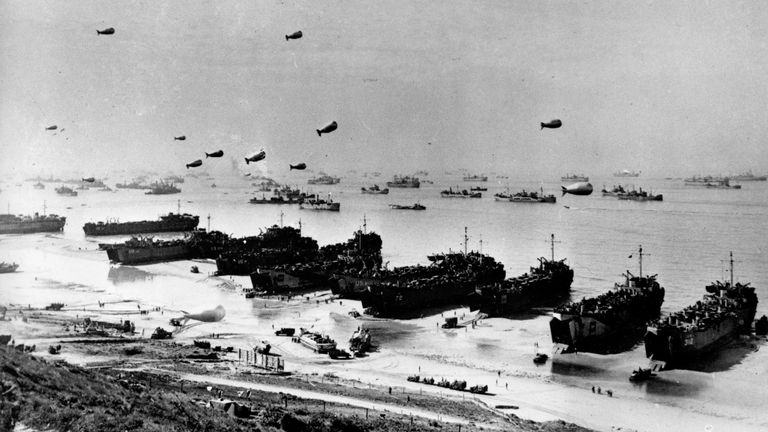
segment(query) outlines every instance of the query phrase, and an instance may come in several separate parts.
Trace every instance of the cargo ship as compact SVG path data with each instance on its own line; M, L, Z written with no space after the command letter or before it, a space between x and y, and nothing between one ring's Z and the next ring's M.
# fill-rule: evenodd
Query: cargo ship
M539 192L528 192L524 190L522 192L518 192L508 197L508 202L519 203L556 203L556 197L553 195L545 195L542 190Z
M573 279L574 271L562 260L555 261L554 256L554 235L551 236L552 255L550 260L543 257L538 258L539 266L530 268L530 272L514 278L507 279L502 282L476 288L474 293L470 297L469 305L471 311L478 311L491 317L501 317L526 311L532 307L541 306L551 306L568 297Z
M444 190L439 193L442 198L481 198L483 193L479 192L470 192L465 189L464 190L454 189L449 187L449 190Z
M638 172L626 170L622 170L617 172L616 172L612 175L615 177L639 177L641 172L638 171Z
M149 185L143 184L135 180L130 183L118 183L114 186L119 189L135 189L139 190L148 189L152 188Z
M386 183L387 187L394 188L420 188L420 183L419 178L415 177L407 176L401 176L395 175L392 181Z
M465 176L463 177L463 181L472 181L483 182L487 182L488 178L487 176L483 175L473 175L469 176Z
M599 296L568 304L555 308L550 325L551 336L556 350L565 353L582 351L602 354L618 352L628 349L640 340L646 323L659 315L665 292L656 280L656 275L642 276L642 246L639 251L640 271L638 277L627 271L624 275L626 280L622 283L616 283L613 289Z
M61 186L55 189L55 190L57 194L67 196L78 196L78 192L69 187L65 186Z
M181 193L181 189L177 188L174 184L161 181L162 182L156 182L149 186L149 191L145 192L146 195L161 195Z
M623 193L619 193L615 196L620 200L646 201L663 201L663 194L653 194L643 190L641 187L638 191L635 190L629 191Z
M729 176L728 179L735 181L766 181L768 178L768 176L764 175L755 175L750 171L737 175Z
M89 236L114 235L166 232L181 232L194 230L199 225L199 216L193 216L189 214L178 214L170 213L161 217L156 221L149 221L109 222L86 223L83 227L85 234Z
M10 214L0 214L0 234L22 234L44 232L61 232L66 222L66 217L60 216L53 214L40 216L37 212L32 216L18 216Z
M274 204L278 205L299 204L304 200L297 198L285 197L282 195L272 196L268 198L264 195L260 198L254 197L249 200L249 203L254 204Z
M749 332L755 316L758 301L754 288L748 284L734 283L733 276L733 256L731 252L730 257L730 269L731 281L725 283L718 281L706 286L707 294L693 305L664 317L649 325L645 337L645 345L646 355L656 368L665 369L684 366L721 347L736 338L740 334Z
M390 189L386 188L382 189L377 185L375 184L369 188L361 187L361 192L364 194L388 194Z
M302 209L324 211L333 211L337 212L340 211L340 202L334 202L329 196L328 200L318 199L320 198L303 200L299 205L299 208Z
M587 182L589 181L589 177L582 174L578 175L574 174L568 174L565 176L561 176L561 181L566 182Z
M332 185L340 183L340 178L331 176L325 174L321 174L320 176L308 180L308 184Z

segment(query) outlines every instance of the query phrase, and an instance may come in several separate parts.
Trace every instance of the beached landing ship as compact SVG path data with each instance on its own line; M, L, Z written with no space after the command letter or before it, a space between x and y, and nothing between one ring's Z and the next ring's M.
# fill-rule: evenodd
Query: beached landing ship
M723 283L718 281L705 287L708 294L695 304L675 313L668 315L649 325L645 337L645 345L646 355L657 368L666 369L683 366L687 363L698 359L707 353L717 349L734 339L741 333L749 333L755 314L758 301L754 288L747 284L733 283L733 257L731 252L730 266L731 281Z
M180 232L193 230L198 226L199 220L199 216L193 216L189 214L178 214L170 213L161 217L156 221L149 221L113 222L86 223L83 227L85 234L89 236L114 235L166 232Z
M629 348L640 339L646 322L658 316L665 292L656 280L656 275L642 276L642 246L639 251L640 273L636 277L627 270L624 283L616 283L614 289L595 298L586 299L555 308L553 318L550 322L551 336L557 350L563 352L584 351L598 353L608 353L621 351Z
M99 248L106 251L110 262L126 264L137 264L199 258L214 258L232 242L227 235L217 231L206 232L205 230L195 230L182 239L163 241L157 241L151 238L140 238L134 237L123 243L105 244L99 244Z
M231 246L216 259L217 275L248 275L262 267L292 264L310 261L316 257L318 250L317 242L313 238L301 236L301 229L273 225L257 236L243 239L239 242L233 242Z
M18 216L10 214L0 214L0 234L23 234L45 232L57 232L62 231L66 221L66 217L61 217L54 214L41 216L37 212L32 216Z
M501 316L522 312L532 307L543 305L550 305L567 297L573 279L574 271L563 260L555 261L554 256L554 235L551 236L552 256L550 261L543 257L538 258L539 266L530 268L530 272L514 278L507 279L502 282L477 288L470 298L470 310L480 312L492 317Z

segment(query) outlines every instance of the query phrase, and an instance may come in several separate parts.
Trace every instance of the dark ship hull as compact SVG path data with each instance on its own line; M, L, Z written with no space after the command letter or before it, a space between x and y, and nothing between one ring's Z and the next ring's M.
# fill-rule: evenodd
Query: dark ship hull
M195 248L191 247L186 241L174 241L172 242L160 242L145 246L134 246L120 245L108 246L106 250L108 257L111 262L130 265L135 264L144 264L158 262L189 259L196 258Z
M297 251L283 250L270 250L244 254L229 254L220 256L216 259L217 271L217 275L239 275L244 276L249 275L259 268L277 266L277 265L303 262L314 257L314 251L302 254Z
M12 215L0 215L0 234L22 234L46 232L61 232L66 222L66 217L59 217L54 215L48 216L36 216L28 218L22 218Z
M323 289L328 287L329 279L326 274L308 269L290 269L280 270L268 269L260 269L250 274L252 286L255 290L271 294L277 294L290 293L302 291Z
M89 236L116 235L167 232L181 232L194 230L199 225L199 216L186 215L176 215L170 214L167 216L163 216L159 221L142 221L118 223L86 223L83 227L85 234Z
M468 296L474 291L476 284L475 280L453 281L426 286L388 285L379 284L370 286L369 290L360 296L362 307L375 315L384 317L408 315L422 309L452 305L467 304Z
M564 352L578 351L604 354L623 351L635 345L642 336L645 324L649 320L659 315L660 307L663 302L664 293L660 292L628 304L620 311L615 311L610 315L603 316L599 314L590 315L555 313L553 318L550 322L550 329L553 342L561 346Z
M540 257L540 268L531 268L531 273L507 280L498 285L479 288L470 297L470 311L477 310L492 317L497 316L505 316L525 311L533 307L552 305L568 296L573 279L574 272L563 261L553 262Z
M666 369L683 366L719 348L738 337L739 334L749 332L755 315L758 300L753 288L746 285L719 284L707 286L708 294L700 301L679 312L670 315L648 326L645 338L646 356L654 363Z

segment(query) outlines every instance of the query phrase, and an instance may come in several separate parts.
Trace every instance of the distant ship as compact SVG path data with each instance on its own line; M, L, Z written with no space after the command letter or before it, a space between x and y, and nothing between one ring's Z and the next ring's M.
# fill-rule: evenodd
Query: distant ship
M183 177L176 175L172 175L167 177L163 181L169 183L181 184L185 181Z
M741 189L741 185L735 184L731 184L729 178L724 178L717 181L712 181L704 183L705 188L724 189Z
M561 181L566 182L587 182L589 181L589 177L582 174L578 175L574 174L568 174L565 176L561 177Z
M444 198L481 198L483 193L479 192L469 192L465 189L463 190L448 188L450 189L441 191L440 196Z
M420 183L419 178L415 177L405 176L399 176L395 175L392 181L386 183L388 187L393 188L391 187L402 188L420 188Z
M542 190L539 192L526 192L524 189L522 192L518 192L512 195L509 195L507 199L509 202L520 203L555 203L557 198L553 195L544 195Z
M603 196L610 196L617 197L618 195L627 193L627 191L622 187L624 186L618 185L619 186L614 185L612 189L610 191L603 187L602 192L601 190Z
M684 179L684 184L690 186L704 186L710 183L717 183L726 180L722 177L716 177L709 175L706 176L695 176Z
M530 272L514 278L507 279L502 282L476 288L475 293L470 296L469 306L471 311L478 311L492 317L497 316L504 316L525 311L535 306L552 305L568 296L575 272L563 260L555 261L554 256L554 234L552 240L552 256L550 261L543 257L538 258L539 266L530 268Z
M39 182L38 182L33 185L33 187L36 189L45 189L45 185L43 183Z
M612 175L615 177L639 177L641 172L639 170L638 172L626 170L616 172Z
M151 186L143 184L134 180L130 183L118 183L114 186L119 189L151 189Z
M193 216L189 214L178 214L170 213L161 217L156 221L150 221L110 222L86 223L83 227L85 234L89 236L113 235L148 233L167 232L178 232L194 230L198 226L199 220L199 216Z
M659 315L665 292L656 280L656 275L642 276L642 246L639 251L640 271L639 276L634 276L627 270L624 283L615 283L613 290L593 298L586 299L555 308L550 325L552 339L557 349L563 352L582 351L600 353L607 353L621 351L629 348L641 338L645 323Z
M754 287L744 284L733 282L733 257L731 252L730 266L731 281L723 283L718 281L705 287L708 294L701 300L679 312L673 313L649 325L645 337L645 345L646 355L656 367L664 369L683 366L707 353L719 348L736 338L741 333L749 333L755 314L758 301Z
M0 265L0 273L10 273L15 272L19 265L15 263L11 263L1 262Z
M78 192L66 186L62 186L55 189L56 193L60 195L69 196L78 196Z
M375 184L371 187L367 188L363 187L361 188L361 192L364 194L388 194L390 189L386 188L382 189L377 185Z
M328 200L320 199L308 199L301 202L299 206L300 209L314 210L327 211L333 211L337 212L340 211L340 202L334 202L329 196Z
M44 232L57 232L62 231L66 221L66 217L54 215L40 216L37 212L32 216L19 216L8 214L0 214L0 234L20 234Z
M391 209L400 210L426 210L426 207L420 204L417 203L410 206L406 205L391 204L389 205Z
M465 176L463 177L463 181L470 181L487 182L488 178L487 176L483 175L472 175L470 176Z
M663 194L655 194L649 193L641 188L638 190L625 191L624 193L620 193L616 194L616 197L621 200L647 201L663 201Z
M144 193L150 195L161 195L181 193L181 189L177 188L174 184L161 181L162 182L157 182L150 185L150 190Z
M318 177L313 178L308 180L308 184L334 185L340 183L340 178L322 174Z
M750 171L737 175L727 177L731 180L736 181L766 181L768 178L768 176L764 175L759 176L754 174Z
M285 204L298 204L302 202L302 198L287 198L282 195L274 196L268 198L262 195L262 198L254 197L249 200L249 203L254 204L276 204L280 205Z

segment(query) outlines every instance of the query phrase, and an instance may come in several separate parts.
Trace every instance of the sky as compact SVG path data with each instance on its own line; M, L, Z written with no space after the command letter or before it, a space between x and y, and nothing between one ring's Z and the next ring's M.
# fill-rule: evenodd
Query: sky
M225 171L246 170L243 158L264 148L268 157L258 168L281 173L292 163L305 162L311 170L340 174L350 169L408 174L420 169L441 173L460 169L552 180L570 171L602 176L626 168L657 177L768 171L768 156L763 143L768 91L768 6L765 2L639 1L464 1L382 0L374 2L326 1L110 1L57 1L21 0L0 3L0 171L18 176L70 173L103 177L115 172L149 170L183 173L185 164L221 148L226 158L217 165L205 160L204 168ZM339 130L319 138L315 131L334 120ZM540 130L539 123L560 118L562 128ZM287 42L284 35L301 30L305 37ZM115 27L114 36L96 35L96 29ZM55 123L58 132L44 130Z

